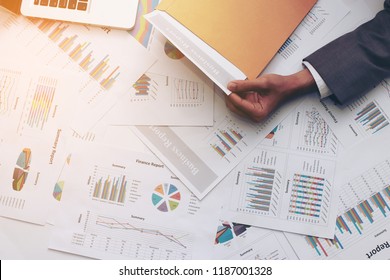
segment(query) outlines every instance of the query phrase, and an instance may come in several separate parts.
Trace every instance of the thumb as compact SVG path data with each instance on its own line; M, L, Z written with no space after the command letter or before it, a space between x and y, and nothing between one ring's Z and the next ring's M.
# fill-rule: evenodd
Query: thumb
M233 92L240 93L238 92L257 91L263 89L263 86L260 80L258 79L254 80L237 80L229 82L227 86L228 90L232 91Z

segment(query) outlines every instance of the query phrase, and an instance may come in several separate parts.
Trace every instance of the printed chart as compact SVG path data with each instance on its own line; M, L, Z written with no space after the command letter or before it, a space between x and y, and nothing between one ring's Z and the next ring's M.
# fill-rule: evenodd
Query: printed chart
M158 31L154 30L150 35L148 43L148 50L159 60L146 72L139 76L127 93L112 109L105 117L106 122L113 125L161 125L198 126L211 125L213 121L213 104L214 100L213 96L214 92L213 85L209 79L175 48Z
M97 166L95 166L95 170L91 179L92 193L92 198L100 201L113 203L118 204L123 204L125 203L127 188L127 182L126 175L116 172L115 170Z
M345 105L342 106L335 104L330 100L321 100L321 106L318 107L322 115L330 126L332 130L343 145L348 147L380 134L389 128L390 117L387 114L390 108L390 97L388 87L388 81L384 81L368 93L363 96L354 99Z
M334 233L333 223L336 219L337 211L334 207L336 199L334 187L337 154L339 147L337 139L327 124L312 104L313 98L309 97L277 126L268 133L264 139L224 180L221 184L230 189L229 201L226 205L225 218L235 222L279 230L304 234L311 231L314 236L331 237Z
M204 204L197 200L173 174L153 155L140 153L129 150L116 149L94 143L83 143L76 141L70 144L72 159L56 182L61 186L58 182L66 182L66 190L61 193L61 210L55 218L51 248L84 256L101 259L141 259L146 260L167 259L191 259L209 245L195 246L194 239L203 240L204 236L211 236L211 241L215 232L211 226L218 217L219 211L213 211L216 205L222 206L223 195L217 194ZM72 176L77 172L78 176Z
M12 184L13 190L17 191L21 191L23 188L27 178L31 161L31 150L28 148L24 148L22 152L20 154L17 160L13 175L13 182Z
M159 185L154 189L154 193L152 195L152 202L153 204L159 211L164 212L174 211L179 205L180 203L181 195L177 187L171 184L166 183L164 184Z
M80 214L85 232L81 233L73 234L70 243L74 250L92 251L94 256L103 256L110 259L129 259L150 260L163 259L167 260L172 259L188 259L191 257L190 252L191 239L190 234L173 229L145 223L141 223L136 218L124 220L125 219L102 215L90 212Z
M352 259L357 258L362 259L374 257L370 253L381 240L385 240L390 227L388 218L390 213L390 161L386 160L368 170L341 187L341 193L339 196L339 214L336 221L335 234L333 238L326 239L309 236L304 237L287 234L288 239L297 250L298 256L303 259L337 259L341 258ZM388 258L389 254L385 252L383 257L378 254L378 258ZM365 240L364 244L360 241Z
M215 240L215 244L222 244L227 242L230 241L236 237L238 237L245 233L250 226L244 225L242 224L232 223L225 221L218 227L218 228Z

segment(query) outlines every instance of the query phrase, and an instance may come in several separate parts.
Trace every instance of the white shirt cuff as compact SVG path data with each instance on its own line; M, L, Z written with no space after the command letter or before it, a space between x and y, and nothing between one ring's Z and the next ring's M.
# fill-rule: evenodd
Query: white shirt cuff
M303 65L309 70L315 81L319 91L321 99L329 96L332 95L332 94L329 88L326 84L325 82L319 74L309 62L305 61L303 61Z

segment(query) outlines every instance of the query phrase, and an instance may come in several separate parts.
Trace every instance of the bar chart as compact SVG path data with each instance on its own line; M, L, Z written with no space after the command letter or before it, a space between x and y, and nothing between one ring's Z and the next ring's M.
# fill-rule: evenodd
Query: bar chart
M205 100L205 91L203 83L165 75L148 72L140 77L133 85L133 91L130 95L131 102L166 102L170 108L191 108L204 105ZM168 94L170 98L165 98L163 97Z
M371 232L382 225L389 222L388 218L390 211L390 185L381 191L373 195L356 206L348 210L337 218L336 227L336 233L334 239L322 239L310 236L306 236L305 239L307 243L316 255L320 257L332 257L363 239L365 235Z
M109 202L109 203L122 205L126 202L127 186L127 180L126 175L120 174L109 169L96 166L90 184L92 189L91 194L92 199L103 202Z
M152 85L153 83L151 78L147 74L143 74L136 82L133 86L136 91L135 95L136 94L138 96L150 96L154 88L155 91L156 89L156 87L153 88ZM154 92L155 94L157 93L155 92Z
M295 174L292 183L292 188L290 201L289 210L290 215L299 216L304 216L308 217L319 218L321 213L324 191L325 179L301 174Z
M120 74L120 66L111 65L109 53L102 57L94 52L94 47L91 42L86 42L81 39L82 36L71 31L66 32L69 28L69 24L62 22L55 22L47 20L35 20L34 23L42 32L46 34L51 41L55 44L86 72L99 83L101 87L107 90L111 88L119 76Z
M30 93L29 99L30 97L29 105L30 103L29 111L26 117L26 125L32 128L37 128L43 130L45 126L49 119L49 115L52 109L53 103L55 97L57 84L57 80L55 78L51 78L42 76L38 80L36 86L35 84L34 92Z
M235 127L233 123L227 119L220 125L218 129L216 129L212 137L210 145L212 151L216 154L221 158L228 160L229 156L235 157L234 153L237 148L239 152L241 150L238 146L239 143L243 142L243 139L245 136L239 129L238 127Z
M279 196L280 190L281 176L275 169L256 166L249 166L245 172L245 180L242 187L243 189L241 202L241 211L249 212L264 215L276 215L276 211L278 207Z
M372 101L356 114L355 121L365 130L373 134L377 133L378 132L384 128L389 125L389 121L387 117L379 106L375 101Z
M294 247L299 248L298 252L299 258L323 259L344 258L348 259L358 252L366 259L366 249L362 253L359 247L363 238L369 245L369 242L375 242L375 236L379 236L385 232L389 225L390 205L390 160L385 160L350 181L342 186L339 196L339 213L336 220L335 233L334 238L330 239L320 238L313 236L287 236Z

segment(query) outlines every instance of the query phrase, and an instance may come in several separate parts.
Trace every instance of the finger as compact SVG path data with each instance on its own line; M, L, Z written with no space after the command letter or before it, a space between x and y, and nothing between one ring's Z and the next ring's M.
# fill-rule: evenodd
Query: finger
M259 91L265 89L264 84L261 79L258 79L254 80L237 80L229 82L227 86L228 89L233 92L238 93L250 91Z
M261 102L259 102L253 103L247 100L242 98L238 95L234 93L233 93L229 95L229 101L234 108L235 112L240 112L240 115L245 116L246 116L257 122L261 121L263 119L267 116L267 112L264 109Z
M226 105L230 111L240 116L245 117L249 117L248 115L236 108L234 104L231 101L229 97L230 96L226 96L225 101Z
M239 110L248 114L251 114L262 111L264 109L262 106L261 102L251 102L245 99L240 97L238 94L234 93L233 93L229 95L229 99L232 104Z

